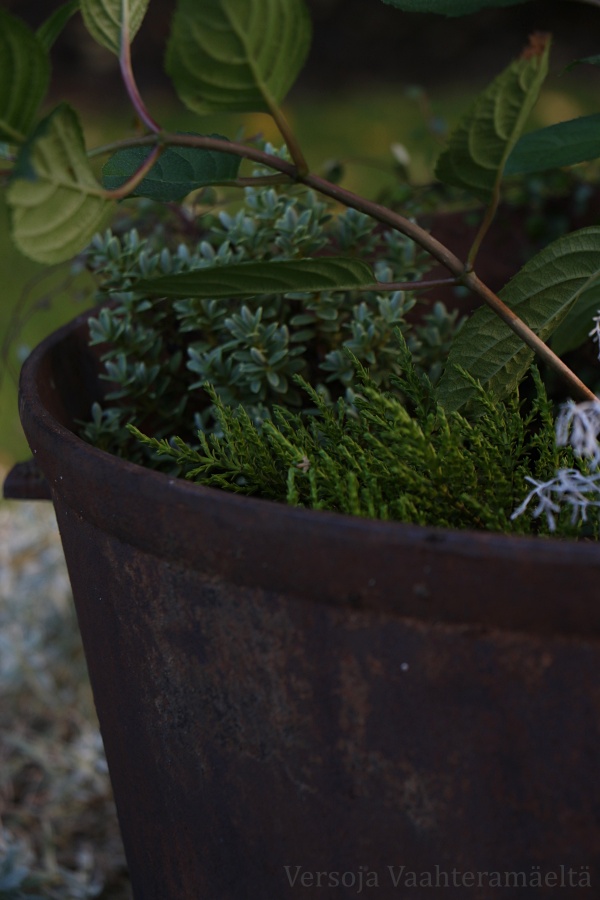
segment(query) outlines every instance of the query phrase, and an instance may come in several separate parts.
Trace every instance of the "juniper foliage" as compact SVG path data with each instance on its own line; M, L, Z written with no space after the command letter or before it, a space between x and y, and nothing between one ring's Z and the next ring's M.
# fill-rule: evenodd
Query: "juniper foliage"
M223 403L214 391L212 395L221 435L200 433L194 447L179 437L169 440L147 437L132 425L131 432L172 471L201 484L314 509L425 525L524 533L550 533L546 522L525 517L511 521L512 510L523 500L525 477L548 478L561 466L573 464L572 449L555 447L552 408L537 370L533 370L534 395L525 408L517 393L501 403L477 385L480 414L469 419L458 413L447 415L436 399L430 379L415 368L406 342L398 331L396 348L401 374L390 376L395 393L381 388L355 356L352 360L356 380L355 411L341 402L332 407L312 386L296 378L318 413L308 418L283 407L275 408L273 418L259 429L243 407L233 408ZM560 516L558 534L573 536L582 532L566 513Z

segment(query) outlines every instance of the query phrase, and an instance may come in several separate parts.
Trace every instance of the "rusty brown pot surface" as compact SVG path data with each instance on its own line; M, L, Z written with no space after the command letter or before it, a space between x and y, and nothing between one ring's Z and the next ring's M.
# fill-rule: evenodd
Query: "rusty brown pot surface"
M72 430L102 391L83 316L44 342L24 365L21 386L21 417L33 454L49 485L62 536L136 900L278 900L287 896L352 897L359 893L384 898L430 896L426 876L450 898L502 896L508 898L555 896L555 886L600 886L600 549L596 544L451 531L312 512L191 485L117 459L82 442Z

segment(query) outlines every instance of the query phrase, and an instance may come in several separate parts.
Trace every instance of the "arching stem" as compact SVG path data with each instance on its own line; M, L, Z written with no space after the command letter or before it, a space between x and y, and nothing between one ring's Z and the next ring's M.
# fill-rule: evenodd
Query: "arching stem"
M286 161L260 150L237 143L215 138L191 135L183 135L161 132L159 136L160 146L192 146L201 149L216 150L246 158L286 175L345 206L364 213L380 223L398 231L411 239L426 251L452 274L458 283L466 286L482 300L540 357L563 378L575 396L587 400L596 400L595 395L531 329L453 253L418 224L391 210L311 173L301 175L295 166ZM144 138L121 141L96 150L94 154L135 146L156 146L157 135L149 135Z
M131 48L129 21L129 0L122 0L121 36L119 60L122 79L133 107L141 122L152 132L157 133L161 132L161 127L152 117L147 110L137 87L132 68L131 59Z

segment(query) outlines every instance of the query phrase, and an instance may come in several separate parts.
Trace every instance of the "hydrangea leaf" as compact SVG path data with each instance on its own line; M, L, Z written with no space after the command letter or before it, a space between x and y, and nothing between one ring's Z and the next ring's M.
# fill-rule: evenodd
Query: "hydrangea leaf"
M549 169L573 165L600 157L600 113L563 122L523 135L513 149L507 161L505 169L506 174L524 174L545 171Z
M239 157L225 153L189 147L169 147L134 191L131 196L144 196L160 202L180 201L192 191L204 186L235 180L237 176L241 161ZM148 147L135 147L120 151L113 155L103 168L102 181L105 188L111 190L119 188L137 171L148 155ZM221 135L210 135L225 140Z
M135 286L136 291L153 296L166 296L172 298L184 298L193 297L214 299L294 292L305 292L310 293L326 290L349 290L375 283L375 278L371 267L362 260L333 257L313 258L286 261L240 263L227 266L213 266L189 272L138 281Z
M383 2L409 12L437 13L455 17L472 13L484 9L510 6L525 2L525 0L383 0Z
M81 10L86 27L96 41L118 56L120 52L121 34L124 12L127 12L128 37L130 44L139 29L143 20L150 0L81 0Z
M565 71L569 71L578 66L583 64L587 64L595 66L600 66L600 55L595 55L575 60L566 67Z
M554 352L560 356L581 346L589 336L593 325L593 318L600 313L600 279L594 282L579 295L576 302L571 309L552 337L551 346Z
M311 26L309 14L302 0L180 0L174 17L172 32L167 50L166 68L182 101L195 112L204 113L224 111L239 112L269 112L283 100L305 61L310 46Z
M450 137L448 146L437 161L436 174L440 181L468 190L487 203L498 187L508 158L521 135L548 71L549 41L545 35L534 35L530 45L521 57L504 70L476 100Z
M51 14L38 29L36 33L38 38L44 46L46 50L50 50L56 40L63 30L69 20L80 7L80 0L69 0Z
M600 279L600 226L591 226L561 237L528 262L498 295L544 341L548 340L578 301ZM533 359L533 353L490 308L484 307L477 310L457 335L449 354L445 371L438 385L438 397L448 411L458 410L474 397L474 388L456 371L456 365L464 368L500 399L508 395L519 383ZM588 331L592 326L590 318Z
M13 143L20 143L25 139L34 123L37 112L46 92L50 74L50 65L47 52L41 40L23 22L0 9L0 139Z
M69 259L84 248L98 230L104 227L116 205L106 198L94 175L87 159L82 131L75 112L63 103L38 125L19 155L7 193L7 198L11 212L13 237L20 250L35 261L52 264Z

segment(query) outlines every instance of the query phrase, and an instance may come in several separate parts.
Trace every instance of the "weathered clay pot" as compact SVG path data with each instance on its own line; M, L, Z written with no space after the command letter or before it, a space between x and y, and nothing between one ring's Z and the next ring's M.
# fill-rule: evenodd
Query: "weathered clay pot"
M525 886L537 897L555 896L555 886L600 885L600 546L388 524L292 508L194 486L120 460L83 443L73 427L101 392L83 318L47 339L25 363L21 386L22 420L33 454L49 486L62 535L136 900L277 900L286 896L352 897L360 892L383 898L429 896L428 885L446 887L445 898L488 898L499 885L505 898L523 898Z

